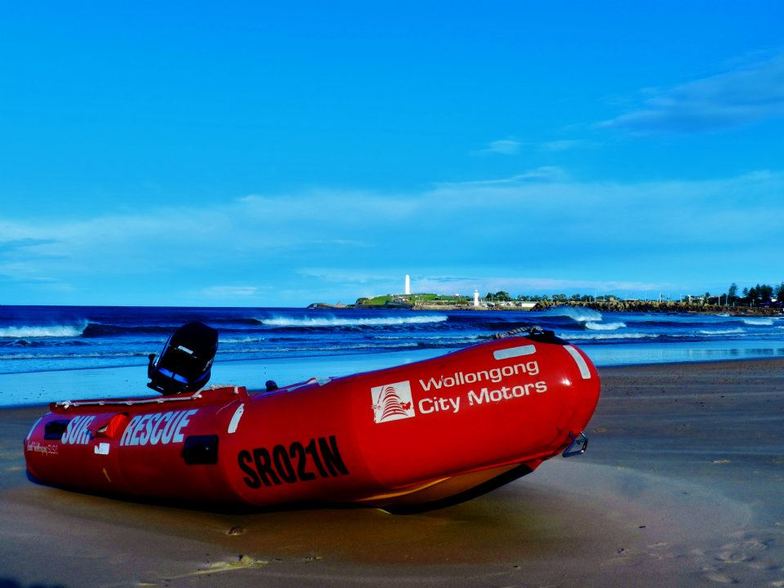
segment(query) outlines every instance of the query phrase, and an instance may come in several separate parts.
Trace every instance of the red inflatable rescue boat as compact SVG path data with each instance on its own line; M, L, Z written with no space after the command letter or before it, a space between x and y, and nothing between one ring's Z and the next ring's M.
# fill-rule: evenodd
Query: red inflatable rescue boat
M23 445L29 477L38 483L102 494L204 503L230 503L264 507L295 503L347 503L380 507L393 511L420 510L458 502L500 486L536 469L543 461L557 455L583 453L588 442L583 432L596 407L600 390L598 373L589 358L579 349L541 330L526 337L512 336L489 341L436 358L396 367L326 380L315 379L269 391L249 392L243 387L217 387L153 398L52 403L49 411L34 424Z

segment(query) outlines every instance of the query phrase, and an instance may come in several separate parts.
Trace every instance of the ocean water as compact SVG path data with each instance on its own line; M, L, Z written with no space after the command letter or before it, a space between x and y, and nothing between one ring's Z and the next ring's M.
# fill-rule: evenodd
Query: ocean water
M725 315L614 313L567 307L540 312L492 311L418 312L399 310L312 310L295 308L35 307L27 306L0 306L0 404L5 405L84 397L145 394L147 354L158 353L171 331L187 321L200 320L219 330L219 349L211 381L261 387L268 377L284 384L314 376L334 376L416 361L488 339L501 332L532 325L548 329L584 349L598 366L610 365L681 362L784 356L784 317L740 317Z

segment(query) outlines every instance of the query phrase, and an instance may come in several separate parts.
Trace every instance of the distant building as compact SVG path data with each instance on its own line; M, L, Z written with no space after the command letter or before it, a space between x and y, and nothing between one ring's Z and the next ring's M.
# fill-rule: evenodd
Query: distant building
M406 274L405 277L404 295L410 295L411 293L411 284L410 275Z
M473 306L475 307L479 307L479 294L478 290L475 289L473 299Z

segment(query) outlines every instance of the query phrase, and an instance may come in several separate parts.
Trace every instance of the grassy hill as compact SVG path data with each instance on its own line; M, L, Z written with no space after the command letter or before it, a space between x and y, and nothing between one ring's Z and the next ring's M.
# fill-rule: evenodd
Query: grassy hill
M396 295L388 294L380 296L369 297L363 297L356 300L356 307L363 307L376 308L402 305L415 306L420 304L437 305L441 304L446 305L463 305L471 303L471 298L466 296L442 295L431 293L420 293L422 294L400 295Z

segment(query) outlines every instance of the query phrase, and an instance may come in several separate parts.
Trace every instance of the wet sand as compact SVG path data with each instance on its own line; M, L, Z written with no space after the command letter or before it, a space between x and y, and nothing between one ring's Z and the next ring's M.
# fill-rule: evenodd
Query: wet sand
M668 586L736 583L752 586L784 586L784 360L766 360L704 364L664 365L602 369L603 397L588 430L591 440L586 456L548 461L534 473L481 498L453 507L420 515L395 516L371 509L294 510L266 513L220 513L121 501L32 485L25 479L21 443L42 408L0 410L0 586L211 586L217 584L248 586L614 586Z

